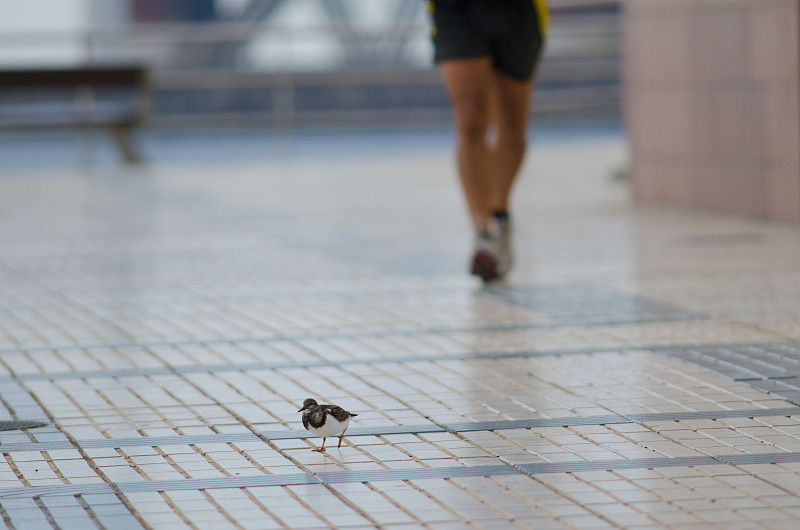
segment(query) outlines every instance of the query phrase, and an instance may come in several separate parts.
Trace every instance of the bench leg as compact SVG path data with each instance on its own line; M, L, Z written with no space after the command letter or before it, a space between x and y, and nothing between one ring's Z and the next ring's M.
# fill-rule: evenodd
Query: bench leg
M126 162L130 164L138 164L143 161L141 155L136 147L132 137L132 127L126 126L112 126L111 129L112 134Z

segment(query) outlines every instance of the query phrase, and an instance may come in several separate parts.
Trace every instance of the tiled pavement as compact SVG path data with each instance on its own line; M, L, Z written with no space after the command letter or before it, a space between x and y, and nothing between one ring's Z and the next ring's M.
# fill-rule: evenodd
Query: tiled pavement
M39 420L45 427L0 432L0 515L7 528L560 528L799 528L800 516L800 228L721 215L630 205L624 185L609 177L626 162L623 139L611 136L536 144L517 190L517 269L505 284L482 288L465 273L469 237L448 151L425 150L356 154L344 136L337 156L194 164L156 164L143 171L44 169L3 172L0 181L0 421ZM359 412L340 450L330 443L326 455L309 450L320 442L303 430L296 410L309 395Z

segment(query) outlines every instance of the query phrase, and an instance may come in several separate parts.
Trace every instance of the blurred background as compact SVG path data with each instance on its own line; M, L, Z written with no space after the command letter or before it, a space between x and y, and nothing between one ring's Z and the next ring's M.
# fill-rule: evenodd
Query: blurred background
M208 127L295 127L444 125L450 116L447 99L433 65L425 1L421 0L30 0L6 4L0 23L0 68L62 65L142 62L151 69L152 102L149 128L178 130ZM620 120L620 8L616 0L551 0L552 34L540 73L534 112L542 123L598 123L618 125Z
M144 127L135 130L145 160L228 161L244 157L298 155L275 138L290 138L303 156L329 156L342 152L452 147L451 111L432 58L426 2L419 0L31 0L6 3L0 22L0 76L8 69L142 64L147 69L146 100L137 112L148 117ZM800 3L796 0L684 0L680 2L632 0L550 0L551 28L536 85L531 124L532 139L611 134L628 143L631 161L618 175L627 176L634 201L666 203L800 223ZM114 141L107 134L77 135L68 133L3 126L31 124L29 102L40 112L44 88L13 87L0 81L0 171L44 163L117 163L120 151L128 160L136 158L132 141L113 130L119 149L98 145ZM199 134L214 139L213 148L194 142Z

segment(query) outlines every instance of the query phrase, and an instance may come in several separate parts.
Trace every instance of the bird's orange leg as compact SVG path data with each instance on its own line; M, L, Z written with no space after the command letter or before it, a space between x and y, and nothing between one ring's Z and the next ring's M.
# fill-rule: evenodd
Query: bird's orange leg
M324 452L325 450L324 446L325 444L326 438L323 438L323 442L321 447L316 449L314 449L314 451L319 452Z
M342 440L345 433L347 429L345 427L345 429L341 434L339 438L339 442L338 446L340 449L342 441Z

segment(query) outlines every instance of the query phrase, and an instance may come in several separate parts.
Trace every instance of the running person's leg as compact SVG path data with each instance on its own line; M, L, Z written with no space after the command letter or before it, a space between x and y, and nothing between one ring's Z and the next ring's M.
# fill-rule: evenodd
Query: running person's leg
M511 191L518 174L525 154L527 143L526 133L530 99L533 82L515 80L495 70L492 77L491 106L492 112L491 127L495 130L489 150L491 170L488 198L488 208L491 214L488 219L486 232L491 237L484 245L491 259L480 258L477 262L473 259L472 272L480 276L485 281L506 275L512 267L514 260L512 237L512 222L509 214Z
M509 208L509 201L511 190L522 163L527 145L527 121L533 81L518 81L496 71L492 75L491 105L492 113L492 123L495 135L490 150L492 172L488 196L488 209L490 213L507 212Z
M458 168L471 216L479 231L486 231L486 221L493 212L507 212L512 187L525 155L528 110L533 81L517 81L493 70L489 58L479 58L441 62L440 70L454 110L458 142L457 149ZM494 130L494 136L491 143L487 142L487 133L491 125Z
M457 163L459 175L471 218L478 233L486 233L491 209L490 197L495 195L493 178L492 157L486 138L490 121L491 87L494 74L489 56L472 59L448 60L440 63L440 71L454 111L457 140Z
M495 72L492 81L492 124L495 129L495 140L492 149L495 172L490 200L492 211L506 213L513 184L522 162L526 148L526 133L534 74L542 48L547 24L547 9L545 0L504 0L485 4L494 6L502 23L493 27L491 39Z
M434 21L434 42L437 62L453 107L458 141L457 156L459 174L471 217L476 228L476 242L470 271L486 281L506 275L511 264L510 225L507 215L511 191L525 153L527 121L533 75L543 40L545 7L544 0L506 0L502 2L483 2L479 0L430 2ZM491 143L486 136L491 127L493 133Z
M507 216L510 192L523 158L526 146L526 130L529 100L532 81L519 82L493 70L489 57L441 62L440 70L454 110L458 142L457 149L457 162L459 175L471 217L475 226L476 240L470 271L486 281L505 275L511 266L513 259L511 245L510 225ZM490 126L494 129L491 143L487 142L487 132ZM494 219L493 214L506 214L502 220Z

